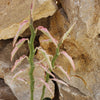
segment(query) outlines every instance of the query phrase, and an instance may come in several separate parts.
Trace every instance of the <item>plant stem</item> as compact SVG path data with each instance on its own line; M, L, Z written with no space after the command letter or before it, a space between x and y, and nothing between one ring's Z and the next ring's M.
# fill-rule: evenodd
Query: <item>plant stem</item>
M59 48L61 44L62 43L59 43L57 48L56 49L56 53L53 58L51 64L52 62L52 67L54 70L54 64L56 60L59 55ZM44 84L42 91L41 99L39 100L43 100L45 92L45 88L46 88ZM49 79L49 75L50 74L46 73L46 80L45 80L48 84ZM51 72L51 69L48 70Z
M53 69L54 67L54 65L56 60L59 55L59 49L62 43L60 42L59 41L58 47L56 49L56 53L53 58L51 62L52 66Z
M43 100L45 92L46 86L44 85L42 89L42 93L41 98L40 100ZM48 84L49 79L49 75L50 74L46 73L46 78L45 82L47 82Z
M56 47L56 53L53 58L51 64L52 64L52 68L54 68L54 65L56 60L59 55L59 45L57 49Z
M30 79L30 88L31 96L30 100L34 100L34 95L33 97L34 89L34 84L35 82L33 74L35 68L34 63L33 61L35 52L34 47L34 42L36 34L34 31L34 29L33 24L31 19L30 24L29 26L31 31L31 35L29 43L29 48L30 52L29 57L30 69L29 73Z

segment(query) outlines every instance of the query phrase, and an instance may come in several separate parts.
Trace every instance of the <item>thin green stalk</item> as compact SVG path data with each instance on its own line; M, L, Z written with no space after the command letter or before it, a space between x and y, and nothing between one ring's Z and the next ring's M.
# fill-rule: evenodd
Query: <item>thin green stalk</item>
M34 63L33 61L35 52L34 47L34 42L36 34L34 31L34 29L33 24L31 19L30 24L29 26L31 31L31 35L29 43L29 48L30 52L29 57L30 69L29 73L30 79L30 88L31 96L30 100L34 100L34 95L33 97L34 89L34 84L35 82L33 74L35 68Z
M54 65L56 60L59 55L59 45L57 49L56 47L56 53L53 58L51 64L52 64L52 68L54 68Z
M41 98L40 100L43 100L45 92L46 86L44 85L42 89L42 93ZM46 73L46 78L45 82L47 82L48 84L49 79L49 75L50 74Z
M59 55L59 48L61 44L60 42L58 45L58 48L56 48L56 53L53 58L51 64L52 62L52 68L54 68L54 65L56 60ZM46 88L44 84L42 91L41 99L39 100L43 100L45 92L45 88ZM46 73L46 80L45 80L48 84L49 79L49 75L50 74ZM48 70L51 72L51 69Z

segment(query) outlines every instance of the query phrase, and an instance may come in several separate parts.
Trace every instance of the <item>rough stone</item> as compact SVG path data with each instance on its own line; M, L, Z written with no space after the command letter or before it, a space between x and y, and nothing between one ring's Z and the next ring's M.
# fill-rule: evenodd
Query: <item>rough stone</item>
M61 97L60 95L60 100L92 100L92 98L91 98L88 96L87 96L79 91L78 89L70 86L68 87L62 85L61 89L60 87L60 91Z
M0 5L0 20L1 18L0 23L0 40L2 39L6 39L13 38L17 32L20 24L21 22L22 24L23 20L28 20L29 22L30 8L31 3L33 0L22 0L24 1L20 0L15 1L13 0L1 0L0 3L1 7ZM39 19L53 15L57 9L56 3L52 0L34 0L34 6L33 16L34 16L33 20L36 21L34 20L39 20ZM27 24L23 26L22 30L22 34L25 30L26 29L27 29L29 25L29 23L27 23Z
M9 87L5 84L3 79L0 79L0 100L17 100L17 99L14 95Z
M76 22L75 26L72 31L64 42L62 46L61 45L61 50L65 50L73 59L75 63L76 69L74 72L71 66L67 60L67 59L61 55L58 58L56 62L56 64L58 64L62 66L69 74L71 78L71 81L67 81L69 80L57 69L54 71L57 75L72 86L79 89L81 92L88 96L92 96L90 97L94 100L99 100L100 98L100 67L100 59L99 61L100 55L100 49L99 51L100 45L100 28L99 30L100 24L100 14L99 10L100 8L100 4L99 0L59 0L61 3L63 8L64 8L66 18L62 13L59 13L59 10L51 17L50 26L51 24L50 29L49 29L53 37L55 37L58 41L66 30L67 31L70 26L75 22ZM53 54L55 53L55 48L53 44L49 42L44 43L42 42L41 41L40 44L48 53ZM45 38L45 36L41 36L40 39L40 41L44 40ZM65 23L65 22L69 23L64 27ZM64 31L59 31L59 30L63 30ZM62 18L60 17L63 16ZM64 17L64 21L63 19Z

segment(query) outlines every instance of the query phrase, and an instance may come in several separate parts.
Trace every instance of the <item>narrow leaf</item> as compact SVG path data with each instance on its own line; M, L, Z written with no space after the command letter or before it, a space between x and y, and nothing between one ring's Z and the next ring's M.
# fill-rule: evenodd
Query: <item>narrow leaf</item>
M50 80L52 80L65 85L66 86L68 86L68 84L61 80L54 78L52 79Z
M19 74L20 74L24 71L26 70L24 69L25 70L21 70L16 73L12 78L13 81Z
M24 43L24 42L28 40L27 38L22 38L24 39L20 39L17 43L15 47L11 53L11 62L14 56L18 50Z
M18 31L15 36L13 42L13 48L18 38L21 33L21 31L23 27L27 22L28 24L28 20L24 20L20 25Z
M33 17L33 13L35 5L35 0L33 0L31 4L31 8L30 9L31 13L31 17Z
M50 68L52 69L51 60L50 62L50 57L45 50L44 50L40 47L37 49L42 53L46 60Z
M20 81L25 82L23 83L28 84L28 82L23 79L19 77L17 79Z
M46 86L46 87L50 92L52 94L53 96L53 94L52 90L51 90L49 85L41 78L38 79Z
M72 56L70 56L64 51L60 52L62 54L68 59L74 70L75 70L75 67L73 59L70 57Z
M28 57L24 55L22 56L17 60L16 61L14 65L11 70L12 73L18 65L19 66L24 59Z
M44 26L38 26L37 29L43 32L47 37L51 39L51 41L55 44L56 48L58 44L58 41L54 39L50 33L47 29L47 28L42 27Z
M23 38L19 40L16 44L17 48L18 47L22 46L23 43L29 39L27 38Z
M46 72L54 78L56 77L45 67L42 63L36 63L38 64L43 68L45 72Z
M52 80L65 85L66 86L68 86L68 84L61 80L54 78L55 79L50 79Z
M57 66L57 68L58 68L66 75L69 80L70 80L70 78L68 74L61 66Z
M11 82L12 84L13 80L17 78L17 76L21 74L22 73L24 73L22 72L26 70L25 69L18 71L12 78Z
M11 62L16 52L18 51L18 47L15 47L11 53Z
M69 29L63 36L61 39L61 43L63 43L63 42L67 37L74 27L76 23L76 21Z

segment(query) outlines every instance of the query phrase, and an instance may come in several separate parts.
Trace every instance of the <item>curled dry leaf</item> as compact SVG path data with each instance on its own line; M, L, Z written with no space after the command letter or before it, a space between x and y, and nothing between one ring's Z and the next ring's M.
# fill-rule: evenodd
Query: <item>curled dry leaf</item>
M18 78L16 77L25 71L25 69L19 71L12 77L11 84L15 78Z
M43 50L40 46L38 49L43 55L47 62L49 67L51 68L49 69L52 69L51 60L50 62L50 57L45 50Z
M61 66L57 66L57 68L58 68L66 75L69 80L70 80L70 78L68 74Z
M52 80L65 85L66 86L68 86L68 84L63 81L56 78L52 78L54 79L50 79Z
M48 70L50 69L48 69L41 63L36 63L39 64L42 68L42 70L43 68L45 72L46 72L54 78L56 77Z
M19 40L16 44L17 47L20 47L24 42L28 40L28 38L23 38Z
M49 84L48 86L48 82L47 84L42 78L39 78L39 79L46 87L50 92L52 95L53 95L52 89L51 91Z
M76 23L76 21L69 29L63 36L61 39L61 45L63 42L67 37L74 27Z
M16 46L11 53L11 62L15 54L18 50L18 48Z
M28 57L24 55L22 56L17 60L16 60L14 65L11 70L12 73L18 65L19 66L24 59L27 58L28 60Z
M42 27L44 26L38 26L37 29L41 31L50 39L51 39L51 40L54 44L57 48L58 46L58 41L54 39L50 33L47 29L47 28Z
M26 25L27 22L28 24L28 20L24 20L20 25L18 31L15 36L13 42L13 47L14 47L18 38L21 33L21 31L24 25Z
M11 53L11 62L14 56L18 50L24 43L24 42L28 40L28 38L24 38L20 39L16 44L15 47Z
M21 81L27 85L29 83L27 81L19 77L17 78L20 82Z
M11 78L14 79L20 74L24 71L22 70L19 71Z
M65 51L61 51L63 52L60 52L60 54L63 54L68 60L72 66L73 68L74 71L75 69L75 65L73 59L72 60L71 56L69 56Z

